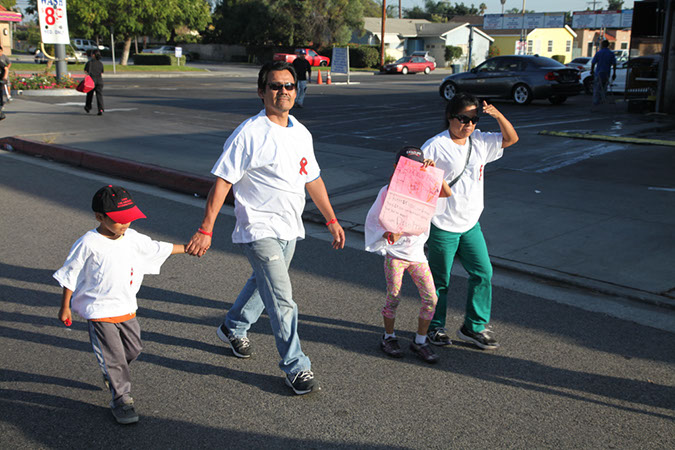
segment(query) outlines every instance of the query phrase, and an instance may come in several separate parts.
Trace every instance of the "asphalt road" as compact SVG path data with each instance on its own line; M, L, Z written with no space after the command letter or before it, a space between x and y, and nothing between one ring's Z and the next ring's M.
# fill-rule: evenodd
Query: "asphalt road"
M503 347L491 354L461 344L439 350L441 361L432 367L408 355L402 360L390 360L378 351L384 284L381 258L354 248L332 251L325 240L311 237L299 243L291 271L295 298L300 307L300 337L323 389L316 394L295 398L284 384L268 323L264 316L250 334L256 353L249 361L233 358L214 332L250 272L244 257L229 241L233 220L229 209L219 218L213 249L201 260L175 255L164 264L161 275L146 278L139 295L139 314L146 350L132 366L133 392L142 422L124 429L113 422L82 318L68 330L56 320L61 290L50 275L61 265L73 241L96 224L89 208L91 193L112 179L5 153L0 157L0 284L0 447L5 448L434 448L674 448L675 393L673 333L634 322L641 314L643 323L655 323L667 312L625 305L613 308L611 314L589 311L591 305L612 300L521 280L497 271L492 326ZM129 186L148 219L135 223L135 228L158 239L184 243L201 219L203 200L133 185ZM418 304L412 284L406 279L397 329L404 342L412 338ZM462 322L465 279L457 276L450 294L449 327L454 331ZM548 300L557 297L566 301L577 298L579 307Z

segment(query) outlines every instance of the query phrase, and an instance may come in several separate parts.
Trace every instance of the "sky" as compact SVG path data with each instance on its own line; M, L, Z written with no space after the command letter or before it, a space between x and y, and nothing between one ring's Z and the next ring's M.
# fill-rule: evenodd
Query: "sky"
M525 0L525 9L537 12L556 12L583 11L592 6L590 1L585 0L564 0L564 9L559 6L559 2L548 0ZM501 13L501 4L500 0L462 0L456 1L452 0L451 4L462 3L468 6L472 4L476 7L482 3L486 4L488 8L486 13L490 14L494 13L496 14ZM403 9L419 6L423 8L424 4L424 0L402 0ZM523 0L507 0L504 6L505 10L515 8L522 9ZM597 0L595 9L606 9L607 5L607 0ZM623 5L623 9L632 9L634 0L626 0ZM398 5L398 0L387 0L387 5Z

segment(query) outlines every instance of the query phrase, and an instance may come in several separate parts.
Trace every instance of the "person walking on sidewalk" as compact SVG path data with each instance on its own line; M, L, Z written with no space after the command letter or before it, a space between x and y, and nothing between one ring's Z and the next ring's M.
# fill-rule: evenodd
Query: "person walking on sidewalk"
M95 50L90 53L90 59L87 63L84 68L85 73L89 75L93 79L95 86L93 90L89 91L86 95L86 103L84 109L88 114L92 108L93 95L96 94L97 105L98 109L98 116L102 115L104 111L104 106L102 90L103 90L103 82L102 75L104 71L104 67L101 61L101 54L99 50Z
M11 63L9 59L4 53L3 48L0 46L0 108L0 120L6 119L6 117L3 111L4 107L4 94L5 88L9 82L9 70L11 66ZM12 99L10 98L8 90L8 100Z
M457 333L458 337L483 349L494 349L498 347L497 341L489 335L486 327L490 319L492 298L491 285L492 269L484 237L478 221L484 207L484 165L500 158L504 149L516 143L519 137L510 122L493 106L483 102L483 111L496 119L500 128L501 133L484 133L476 129L480 104L477 98L470 94L460 93L447 104L445 115L446 130L428 140L422 147L425 157L434 160L437 168L444 170L447 183L452 189L452 197L438 199L436 214L433 218L428 242L429 260L438 298L437 307L428 332L430 343L437 345L450 345L451 341L446 332L447 297L453 261L456 255L469 275L466 309L464 323Z
M306 58L306 49L299 49L297 57L292 63L297 75L297 88L296 107L303 108L305 95L308 81L311 82L311 65Z
M615 55L609 48L609 40L603 40L601 44L601 48L594 56L591 62L591 73L594 78L593 100L593 105L597 105L605 103L610 74L613 67L613 73L612 80L616 80L616 59Z
M429 236L428 230L419 235L404 235L386 230L379 219L389 187L388 185L381 189L375 202L368 212L365 224L365 250L385 256L384 269L387 286L386 302L381 312L384 322L385 331L380 342L380 347L385 354L395 358L402 358L403 354L394 331L396 312L400 299L403 275L407 270L418 289L422 303L419 313L417 333L415 339L410 345L410 349L422 360L429 363L437 363L438 357L427 341L428 326L434 314L437 299L434 284L424 250L424 246ZM395 169L401 157L422 163L425 167L434 165L433 161L424 159L423 153L419 148L407 146L400 150L396 156ZM445 197L451 195L450 187L443 180L440 196Z
M131 222L146 217L136 205L128 191L119 186L108 185L98 190L92 200L92 208L99 225L96 229L90 230L75 242L65 263L53 276L63 288L62 304L58 314L59 320L69 327L72 322L71 302L74 311L87 320L90 341L103 374L103 379L112 396L110 404L113 415L119 424L135 423L139 420L131 393L131 380L129 366L142 352L142 344L139 324L136 318L137 296L145 274L159 274L161 266L170 255L185 253L185 246L157 241L130 228Z
M252 324L258 320L263 310L267 312L281 359L279 366L286 375L285 383L298 395L318 390L319 386L311 369L310 360L302 351L298 334L298 308L293 299L290 277L288 271L298 239L303 239L305 234L301 216L305 205L305 188L326 220L326 225L333 238L332 247L341 250L345 244L345 233L335 217L314 153L312 137L308 130L289 113L295 101L297 80L293 66L285 62L266 63L258 74L258 95L263 100L264 108L260 113L244 121L227 139L222 153L211 172L217 177L208 195L204 217L199 229L190 240L186 251L192 255L203 256L211 245L215 221L228 193L232 189L234 194L236 223L231 240L242 249L250 263L253 271L216 333L238 358L249 358L252 352L247 333Z

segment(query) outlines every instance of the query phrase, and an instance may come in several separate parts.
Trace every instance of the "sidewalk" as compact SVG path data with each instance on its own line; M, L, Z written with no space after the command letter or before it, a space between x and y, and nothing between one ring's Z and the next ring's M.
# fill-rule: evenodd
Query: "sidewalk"
M672 167L673 147L645 146L641 154L649 155L649 161L631 160L635 152L616 152L611 154L625 159L621 173L602 165L600 158L586 163L597 164L598 179L581 180L559 175L575 171L574 165L550 173L518 172L503 169L497 164L487 168L489 181L486 185L486 208L481 220L493 262L496 266L537 276L547 280L668 307L675 308L675 275L672 264L675 235L675 193L671 192L672 179L657 180L648 163L658 167ZM230 131L205 133L174 127L170 132L144 124L145 132L130 125L109 135L61 137L60 142L71 150L31 142L34 126L18 124L12 134L28 136L20 140L0 139L0 145L31 154L41 155L88 169L100 171L185 192L206 195L209 185L210 169ZM380 188L386 183L391 171L391 154L365 148L316 142L316 152L332 202L344 227L362 233L366 214ZM634 116L626 116L621 130L606 128L604 135L647 137L657 134L659 139L675 139L675 128L669 118L662 122L637 121ZM527 137L531 145L552 146L576 145L580 140L536 135ZM47 114L51 105L22 102L21 111ZM54 114L40 136L48 136L50 131L59 129L59 121L71 119ZM306 220L321 222L322 218L314 206L308 202L305 215ZM185 134L190 136L190 152L179 151L186 145ZM161 150L176 149L169 159Z

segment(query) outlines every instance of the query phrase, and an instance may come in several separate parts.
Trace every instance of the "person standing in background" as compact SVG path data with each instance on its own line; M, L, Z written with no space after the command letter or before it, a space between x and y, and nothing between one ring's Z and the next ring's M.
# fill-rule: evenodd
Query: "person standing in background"
M6 119L3 111L4 107L4 93L5 87L9 81L8 82L9 68L11 67L11 63L8 57L4 53L3 49L0 45L0 79L1 87L2 91L0 91L0 120ZM11 98L8 90L8 100L12 99Z
M616 58L614 54L609 48L609 40L603 40L601 44L601 49L596 53L591 62L591 73L594 78L593 101L593 105L598 105L605 102L611 69L613 68L613 75L612 80L616 80Z
M91 77L95 84L95 88L86 94L86 103L84 108L87 113L91 111L94 92L96 93L96 97L98 109L98 116L102 115L104 111L104 106L102 90L103 90L103 83L102 74L104 71L104 67L100 60L101 58L100 50L93 50L90 55L90 59L87 63L84 68L85 73Z
M295 106L302 109L308 81L311 82L311 65L306 58L306 49L299 49L297 52L298 56L292 63L297 75L297 96Z

